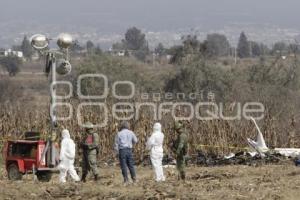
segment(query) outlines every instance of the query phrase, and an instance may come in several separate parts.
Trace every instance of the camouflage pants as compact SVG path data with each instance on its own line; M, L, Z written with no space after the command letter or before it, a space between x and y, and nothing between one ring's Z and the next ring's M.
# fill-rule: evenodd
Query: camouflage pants
M92 171L92 173L94 176L98 176L99 174L97 164L97 158L96 154L90 154L88 155L84 154L82 162L82 176L84 179L87 175L89 171Z
M177 155L176 164L179 175L178 173L178 179L181 180L185 180L185 167L186 165L185 156L180 154L181 155Z

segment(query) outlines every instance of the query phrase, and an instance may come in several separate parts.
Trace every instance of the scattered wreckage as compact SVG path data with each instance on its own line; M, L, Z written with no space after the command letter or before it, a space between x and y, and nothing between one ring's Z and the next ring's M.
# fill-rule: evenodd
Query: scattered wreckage
M211 154L207 155L201 152L198 152L196 163L198 165L212 166L221 165L249 165L254 166L264 164L279 164L285 162L291 161L295 161L295 165L300 165L300 163L297 158L300 157L300 148L276 148L272 149L268 148L266 144L262 133L254 118L251 118L258 132L257 137L255 141L247 137L247 142L249 146L249 151L242 151L235 154L231 153L231 154L227 156L220 157Z
M212 153L204 153L204 151L199 150L196 154L187 156L186 160L187 164L202 166L213 166L236 165L242 165L257 166L267 164L276 164L291 163L295 162L296 165L300 165L300 148L277 148L271 149L266 146L265 140L261 131L254 118L251 118L258 132L256 140L253 140L247 137L247 143L250 148L243 148L244 150L236 153L232 153L226 156L222 156ZM171 155L165 154L163 160L163 168L174 168L176 164L176 160ZM143 158L139 164L146 166L151 165L149 154Z
M268 148L266 144L262 133L254 118L251 118L258 132L257 136L256 141L249 138L247 138L247 142L249 146L246 151L241 151L237 153L232 153L226 156L219 156L215 154L209 153L204 153L200 151L195 155L190 156L186 159L188 163L202 166L211 166L234 165L245 165L256 166L266 164L279 164L294 161L296 165L300 165L300 161L298 161L298 157L300 157L300 148L278 148L272 149ZM174 160L166 155L164 159L164 165L169 166L174 164Z
M286 157L297 158L300 156L300 148L279 148L269 149L266 145L264 138L260 129L255 120L256 119L251 118L251 119L255 125L258 132L257 139L256 141L252 140L248 138L247 141L250 147L254 153L258 154L262 157L264 157L267 152L274 152L281 155Z

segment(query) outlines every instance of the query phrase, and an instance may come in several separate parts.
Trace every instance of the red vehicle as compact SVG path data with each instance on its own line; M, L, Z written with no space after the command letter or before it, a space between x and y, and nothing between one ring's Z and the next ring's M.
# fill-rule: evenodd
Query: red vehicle
M33 140L15 140L7 141L4 146L3 153L3 157L5 162L5 166L7 171L8 177L11 180L21 180L23 175L27 173L35 173L39 181L48 181L51 179L52 173L55 169L55 165L49 165L50 161L51 154L49 154L49 150L50 150L48 142L40 139L35 141Z

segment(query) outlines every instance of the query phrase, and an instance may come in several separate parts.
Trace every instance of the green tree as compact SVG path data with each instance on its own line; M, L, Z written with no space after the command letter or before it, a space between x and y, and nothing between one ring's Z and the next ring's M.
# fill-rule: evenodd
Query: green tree
M262 56L268 54L270 50L269 49L267 46L262 43L255 42L253 41L249 41L249 44L252 58L253 57L257 57Z
M299 53L299 49L300 50L299 44L293 43L289 45L288 50L289 48L289 53L295 53L293 54Z
M125 50L126 48L125 44L122 42L118 42L113 44L112 45L112 50Z
M131 27L133 28L129 28L125 34L125 40L123 41L125 44L127 48L127 49L132 50L140 50L144 49L148 47L147 44L146 37L145 39L145 34L143 34L141 30L140 30L135 27Z
M126 50L131 51L132 53L138 60L145 61L146 57L149 53L148 43L146 39L145 34L140 30L135 27L132 27L127 30L125 34L125 38L122 42L126 48Z
M195 58L199 58L203 55L205 55L207 49L205 43L201 43L197 38L197 36L193 35L182 36L182 45L178 45L174 46L167 50L168 54L172 55L172 57L170 61L170 63L175 64L182 64L187 60L192 60Z
M237 51L238 57L242 58L246 58L250 56L250 48L248 40L244 32L243 31L240 35L239 41L238 44Z
M271 51L268 46L262 43L260 43L261 55L266 55L270 54Z
M74 53L80 53L80 51L84 50L84 47L81 46L78 40L75 40L70 47L70 51Z
M276 54L277 53L281 54L286 51L288 50L288 45L286 43L282 42L276 42L273 46L272 50L272 54Z
M216 97L220 98L225 95L229 85L228 78L225 69L220 68L217 66L212 65L208 65L203 61L199 61L187 66L181 68L174 78L170 79L166 82L165 89L166 92L180 93L184 93L186 94L203 91L206 93L210 91L215 91Z
M94 51L95 51L95 54L100 54L98 55L102 54L102 50L100 46L98 44L97 46Z
M93 42L89 40L89 41L86 42L86 48L88 53L93 53L95 50L95 46Z
M188 36L183 36L182 39L183 43L183 47L185 54L195 54L199 53L200 47L200 42L197 37L196 35L186 35Z
M184 56L183 46L181 45L175 45L177 46L172 46L171 48L167 50L168 54L170 54L172 56L170 62L172 64L177 64L181 63L182 59Z
M249 44L251 52L251 56L253 57L257 57L262 55L263 54L263 50L261 45L258 43L254 41L249 41Z
M30 57L32 56L34 51L31 45L29 40L28 40L27 36L24 36L22 43L20 47L20 49L23 53L24 57L28 58L32 58Z
M207 47L208 54L212 56L227 56L230 52L230 46L229 42L226 37L225 35L214 33L215 34L211 34L207 35L206 43Z
M161 56L165 54L165 49L162 43L159 43L155 49L155 51L154 51L157 55Z

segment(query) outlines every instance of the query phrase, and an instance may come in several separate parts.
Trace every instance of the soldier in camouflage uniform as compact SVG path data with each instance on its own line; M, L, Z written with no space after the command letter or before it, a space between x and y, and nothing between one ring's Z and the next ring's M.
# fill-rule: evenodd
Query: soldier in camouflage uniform
M91 170L94 176L94 179L97 180L99 176L97 164L97 157L99 150L99 138L98 134L94 131L92 123L89 122L85 124L86 129L85 136L81 144L83 151L82 170L82 177L81 181L86 182L86 177L89 171Z
M182 124L179 122L175 122L175 131L177 135L177 138L174 145L174 150L176 154L176 162L178 173L178 179L181 180L185 180L185 176L186 176L185 172L185 168L186 162L185 158L187 154L188 148L188 139L187 134L184 128L183 124Z

